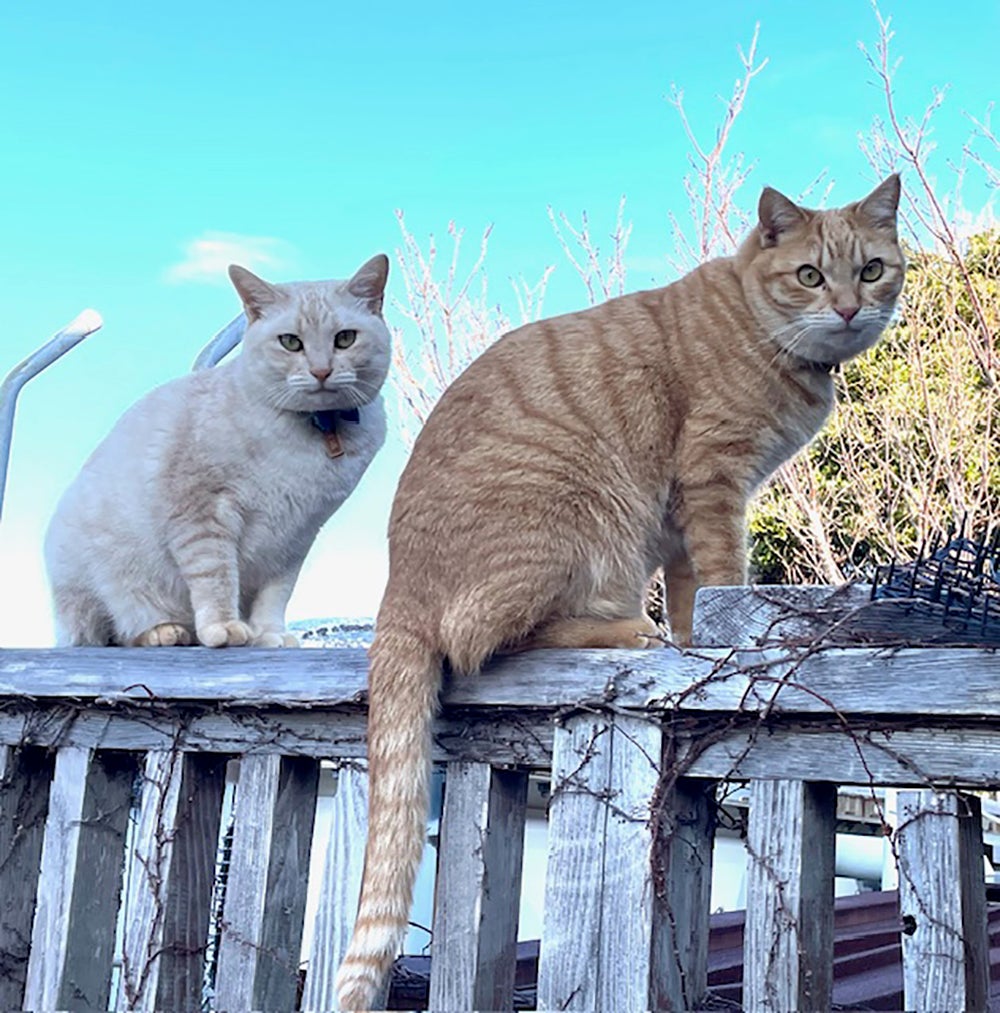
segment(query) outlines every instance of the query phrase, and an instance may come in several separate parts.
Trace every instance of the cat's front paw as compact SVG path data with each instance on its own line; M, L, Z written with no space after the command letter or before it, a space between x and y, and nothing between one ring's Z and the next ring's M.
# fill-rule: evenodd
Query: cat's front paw
M199 628L197 632L200 643L208 647L239 647L249 645L253 639L252 629L242 621L235 620L222 623L211 623Z
M252 647L273 648L296 648L300 646L298 638L293 634L289 633L269 632L264 632L255 636L251 643Z
M132 639L131 646L144 647L161 647L188 646L193 643L193 632L188 628L179 623L160 623Z

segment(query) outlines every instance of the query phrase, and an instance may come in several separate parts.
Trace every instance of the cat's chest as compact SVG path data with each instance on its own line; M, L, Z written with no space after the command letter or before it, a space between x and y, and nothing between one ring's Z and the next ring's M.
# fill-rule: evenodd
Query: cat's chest
M823 426L833 406L833 387L828 375L816 376L802 376L774 387L769 396L769 410L762 414L762 424L758 430L756 444L758 463L756 479L760 482L810 441Z
M268 438L255 441L253 468L254 480L249 483L246 506L249 511L269 515L279 512L290 520L334 510L350 492L384 440L385 424L382 405L379 401L364 407L356 418L332 417L313 419L308 416L290 417Z

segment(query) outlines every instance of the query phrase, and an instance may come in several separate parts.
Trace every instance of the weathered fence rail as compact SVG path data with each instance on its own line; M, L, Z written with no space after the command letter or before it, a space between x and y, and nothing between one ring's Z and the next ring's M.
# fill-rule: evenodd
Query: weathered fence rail
M1000 789L1000 661L992 650L968 647L828 646L850 623L861 597L815 590L781 594L717 588L699 597L700 646L692 650L539 652L501 660L479 679L450 681L435 738L435 758L448 767L439 845L429 1007L434 1010L511 1009L527 781L530 771L551 771L545 914L538 973L538 1006L547 1009L690 1009L704 1000L716 784L739 778L751 782L743 1006L756 1011L830 1007L833 943L833 857L837 785L903 787L892 843L899 865L906 1006L913 1009L985 1008L990 983L978 800L951 788ZM333 973L346 943L360 875L365 822L364 651L299 651L80 650L0 652L0 1008L91 1008L202 1009L206 959L213 962L215 1009L333 1009ZM313 941L303 976L299 962L320 759L335 762L338 782ZM216 873L228 760L240 761L225 896L220 899ZM219 950L209 952L214 922Z

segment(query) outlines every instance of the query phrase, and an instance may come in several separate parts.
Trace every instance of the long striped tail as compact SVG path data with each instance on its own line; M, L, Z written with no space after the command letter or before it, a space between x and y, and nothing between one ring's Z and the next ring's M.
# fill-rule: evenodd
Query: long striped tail
M369 775L369 821L361 895L353 934L336 979L340 1010L370 1010L402 943L408 923L414 883L424 848L428 807L432 723L437 710L442 676L441 658L419 635L392 629L392 622L381 618L370 654L368 739Z

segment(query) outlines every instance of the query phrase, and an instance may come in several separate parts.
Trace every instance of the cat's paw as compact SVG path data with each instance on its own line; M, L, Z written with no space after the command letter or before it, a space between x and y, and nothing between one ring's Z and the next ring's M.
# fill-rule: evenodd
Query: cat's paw
M263 632L254 637L251 643L252 647L273 648L296 648L300 646L298 638L293 634L289 633L267 632Z
M167 622L159 624L143 632L132 640L131 646L144 647L161 647L188 646L193 643L193 634L190 629L180 624Z
M205 646L214 648L221 647L239 647L249 645L253 639L253 634L251 629L246 623L236 620L223 623L210 623L198 629L198 640Z

